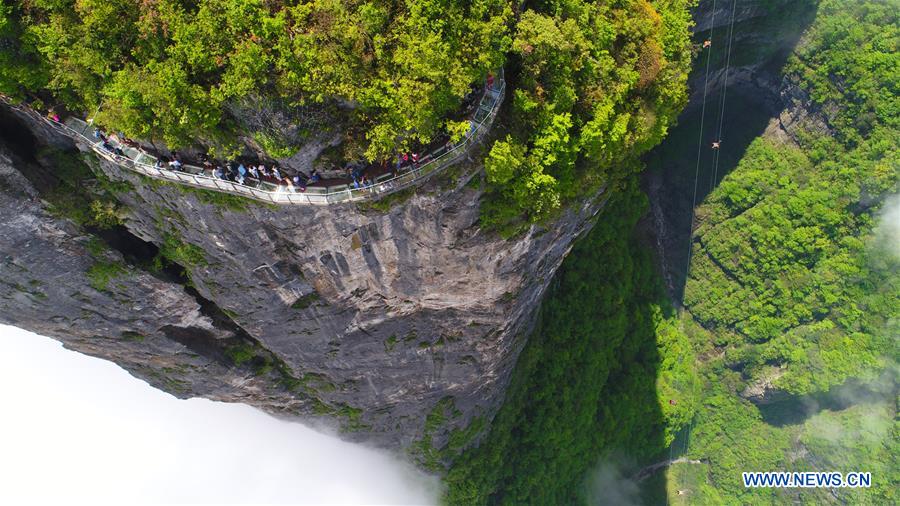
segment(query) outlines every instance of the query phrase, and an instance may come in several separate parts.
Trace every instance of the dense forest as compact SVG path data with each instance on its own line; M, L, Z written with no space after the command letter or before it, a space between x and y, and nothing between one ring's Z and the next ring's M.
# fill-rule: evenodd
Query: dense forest
M690 60L688 0L546 1L473 0L283 1L245 0L117 0L107 1L35 0L20 2L3 0L0 13L0 91L13 97L42 96L45 107L59 105L94 116L98 123L133 138L161 141L171 148L202 144L215 156L235 155L248 141L271 157L288 157L317 132L338 127L342 133L341 155L344 160L381 160L425 144L440 134L459 139L468 129L468 122L454 114L466 97L491 74L507 64L514 84L508 134L495 141L486 162L491 197L484 207L484 223L512 233L560 208L565 201L621 180L625 175L613 169L658 143L686 100L685 85Z
M487 439L458 458L448 477L450 504L569 504L586 499L585 474L611 448L628 448L632 462L658 454L673 440L675 432L689 422L699 381L695 378L693 353L666 298L647 248L636 243L632 229L647 205L634 180L612 199L608 210L567 259L543 305L541 319L520 356L504 405L494 420Z
M827 111L828 132L808 128L800 132L799 146L766 137L753 141L734 171L725 178L698 211L695 251L684 302L697 320L727 340L726 364L739 365L752 381L768 377L775 387L798 395L822 390L884 367L884 352L895 343L885 331L890 318L900 313L899 283L893 275L899 265L890 257L872 251L871 235L879 206L887 194L896 192L900 159L896 144L900 135L900 103L897 93L897 50L900 34L896 9L876 2L828 2L822 2L804 43L784 69L800 88L809 90L814 105Z
M693 258L683 301L697 323L689 333L701 363L705 394L687 450L691 457L711 459L705 476L685 465L674 469L669 479L681 486L691 482L696 493L692 502L749 504L789 500L787 492L744 489L736 478L742 470L868 470L874 474L872 490L808 490L801 496L812 502L837 500L860 504L892 504L898 500L900 434L896 408L900 291L900 250L884 235L885 207L897 195L900 176L900 99L898 93L900 29L896 2L822 0L818 4L814 20L783 69L789 83L807 91L816 117L802 124L792 140L765 134L751 142L738 163L698 209Z
M637 156L658 143L686 102L686 83L691 53L689 36L690 18L687 0L601 2L578 0L524 3L530 7L519 18L510 50L514 90L509 121L511 131L493 144L484 164L492 192L483 209L485 225L498 225L508 234L561 208L561 204L579 196L593 194L603 184L615 189L625 184Z
M447 502L454 504L566 504L591 501L590 476L600 462L613 462L627 475L648 463L683 455L702 463L674 465L641 483L643 501L679 504L767 504L788 501L894 504L900 500L900 422L897 415L897 364L900 357L900 252L883 238L885 208L898 191L900 120L900 9L897 0L811 0L811 23L783 65L784 86L804 92L811 115L790 134L755 133L733 167L698 205L691 231L691 260L682 300L669 301L650 249L639 238L637 223L648 206L638 184L640 156L662 140L687 100L686 86L691 55L689 0L563 0L277 1L255 0L1 0L0 11L0 93L33 103L93 115L102 126L173 147L202 146L215 156L230 156L251 145L276 158L289 156L320 129L342 129L342 157L378 160L441 135L461 136L467 127L455 113L488 74L505 68L510 94L490 144L483 149L487 195L482 204L482 223L510 236L605 186L609 200L591 232L579 241L557 274L517 364L503 405L493 420L472 427L466 441L487 426L474 448L453 443L434 452L447 463ZM872 471L873 489L781 491L743 488L740 472L769 470ZM751 62L766 44L755 38L752 47L737 46L734 62ZM256 120L262 112L283 116L295 129ZM741 129L740 119L729 118L729 128Z
M616 484L636 492L626 499L651 504L769 504L786 502L888 504L897 503L900 438L896 404L897 318L900 313L900 252L882 236L885 201L898 191L898 11L894 2L825 0L814 5L811 25L782 68L787 84L808 91L813 117L796 131L796 139L764 132L747 145L733 168L697 209L690 274L684 290L684 311L679 315L668 309L647 250L634 240L633 224L642 211L639 197L625 192L611 202L592 232L572 250L542 306L540 322L525 347L503 406L482 444L458 457L448 476L450 504L565 504L598 500L591 496L590 476L611 462L620 469ZM745 489L739 473L752 470L865 470L873 473L873 488L861 490L803 490ZM642 464L681 456L701 463L677 464L636 485L627 478ZM696 124L687 122L670 142L690 142L689 153L696 153ZM753 42L737 46L735 61L752 61L765 51ZM764 22L782 27L774 17L747 28L765 32ZM737 118L730 128L743 127Z

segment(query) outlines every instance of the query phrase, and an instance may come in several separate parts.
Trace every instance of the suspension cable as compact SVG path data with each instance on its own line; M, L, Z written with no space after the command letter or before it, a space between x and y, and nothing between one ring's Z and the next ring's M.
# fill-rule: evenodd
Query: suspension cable
M707 100L710 66L712 58L712 45L710 45L707 55L702 100L700 119L700 124L698 134L698 142L692 199L690 210L689 228L686 265L684 270L685 274L684 284L687 285L691 258L692 249L693 229L694 209L696 205L700 167L701 163L702 149L704 142L703 133L705 120L706 100ZM711 41L715 23L716 7L716 0L713 0L712 10L713 14L710 24L709 35L709 40Z
M716 141L721 142L724 136L724 121L726 105L726 99L731 56L736 6L736 0L733 0L726 55L726 61L723 86L719 111L719 117ZM713 174L710 183L710 193L715 187L718 176L718 169L721 149L717 149L714 154L713 169Z
M712 45L709 45L706 57L707 59L705 67L700 119L700 123L698 135L698 143L692 197L692 202L690 207L690 211L687 252L684 283L686 284L688 279L691 256L693 233L694 208L696 204L702 148L704 143L703 134L705 119L706 104L708 93L710 66L712 58ZM709 35L707 40L711 41L715 25L716 9L716 0L712 1L712 14L709 31ZM673 440L669 448L669 461L671 462L674 457L674 452L677 445L677 440ZM682 453L686 453L688 434L683 435ZM666 504L669 505L669 496L667 492L666 497ZM692 430L690 426L688 430Z

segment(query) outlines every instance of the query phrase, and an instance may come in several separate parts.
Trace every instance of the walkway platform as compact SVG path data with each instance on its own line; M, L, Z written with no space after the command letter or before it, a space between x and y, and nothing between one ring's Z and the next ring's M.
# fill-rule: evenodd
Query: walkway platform
M382 174L368 187L356 188L348 184L325 187L309 186L304 190L248 178L243 184L206 175L201 167L185 164L179 172L156 166L157 158L136 148L113 142L122 154L118 154L105 148L102 142L94 137L94 127L81 119L71 117L59 122L44 116L26 106L15 105L1 96L10 106L38 117L77 142L87 146L99 156L122 168L153 178L205 189L246 197L254 200L282 205L325 205L378 199L386 195L408 188L445 169L464 157L472 147L480 141L490 129L505 96L505 81L499 76L494 83L492 89L486 89L471 120L472 125L465 137L456 144L448 143L437 150L422 156L426 161L415 167L409 167L401 174Z

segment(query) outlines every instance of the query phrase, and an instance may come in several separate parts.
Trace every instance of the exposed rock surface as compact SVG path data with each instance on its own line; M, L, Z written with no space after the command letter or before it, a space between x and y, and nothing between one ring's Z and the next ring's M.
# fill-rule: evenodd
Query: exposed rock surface
M116 195L127 211L126 225L131 234L168 250L178 250L198 297L194 297L175 281L161 279L131 265L104 290L93 289L86 274L97 261L85 253L87 238L74 225L49 215L32 188L6 157L0 203L4 279L0 303L0 320L62 340L71 348L114 361L158 387L178 395L246 402L272 412L336 420L352 438L401 449L427 437L427 446L442 447L452 430L465 428L475 417L491 415L502 400L503 392L545 288L573 242L603 205L602 196L572 208L550 226L507 240L478 228L479 203L478 168L470 160L436 177L386 210L367 205L303 206L274 207L150 180L108 163L94 161L94 169L132 188ZM66 142L32 119L19 115L42 143ZM424 432L425 418L438 405L445 419L440 429ZM255 357L244 362L234 351L243 349ZM113 250L110 261L122 261Z
M751 19L768 15L790 2L799 0L701 0L694 13L695 25L695 31L700 32L715 27L730 24L733 17L735 23L740 23Z
M14 166L10 153L4 149L0 151L0 279L0 321L58 339L68 348L113 361L154 386L181 397L199 392L210 399L264 404L271 411L296 412L306 400L283 391L271 377L247 375L247 370L235 367L221 354L196 352L191 341L237 340L234 330L217 322L202 309L197 299L185 291L182 285L153 276L124 262L120 253L103 247L68 221L56 218L48 212L37 191L21 172L21 165ZM104 288L94 288L88 273L98 263L118 266L117 276Z

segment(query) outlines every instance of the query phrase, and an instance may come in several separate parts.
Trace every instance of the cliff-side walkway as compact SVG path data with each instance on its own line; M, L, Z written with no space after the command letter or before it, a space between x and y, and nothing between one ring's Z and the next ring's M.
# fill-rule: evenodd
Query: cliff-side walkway
M178 171L168 169L157 164L157 158L139 149L119 144L115 146L121 154L109 150L102 141L94 137L95 128L83 120L71 117L58 121L42 115L28 107L13 104L5 97L0 96L8 105L42 120L79 143L87 146L99 156L122 168L154 178L210 190L237 195L268 203L290 205L324 205L354 201L373 200L412 186L452 165L466 155L470 148L479 142L489 130L496 116L505 95L505 80L499 76L492 86L487 87L470 122L472 126L463 139L456 143L448 143L433 152L424 154L418 166L412 166L401 174L387 173L377 177L371 185L357 188L350 184L323 187L319 186L307 186L304 190L248 178L244 184L206 175L201 167L186 164Z

